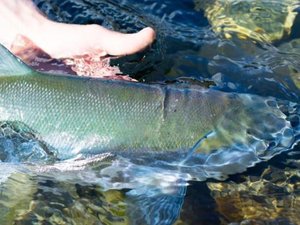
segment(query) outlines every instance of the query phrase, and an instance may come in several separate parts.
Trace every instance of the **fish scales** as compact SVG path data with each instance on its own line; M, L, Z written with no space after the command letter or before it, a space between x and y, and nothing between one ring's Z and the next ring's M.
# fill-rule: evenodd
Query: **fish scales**
M94 142L91 146L106 150L117 149L131 149L172 150L189 147L211 129L215 118L208 116L213 115L217 116L209 102L216 102L215 105L224 103L223 97L216 98L213 92L193 89L189 90L173 87L154 85L146 85L134 83L88 79L88 80L75 77L68 77L40 74L36 73L21 78L14 76L3 77L0 84L0 99L1 111L0 120L22 121L41 135L45 140L62 135L72 150L79 142L85 139ZM60 138L50 140L50 145L59 146ZM203 115L207 120L202 120Z

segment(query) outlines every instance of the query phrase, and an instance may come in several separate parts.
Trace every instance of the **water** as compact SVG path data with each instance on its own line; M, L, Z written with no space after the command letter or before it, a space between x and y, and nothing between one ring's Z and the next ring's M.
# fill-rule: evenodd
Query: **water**
M218 174L204 172L203 181L191 181L190 173L185 173L184 168L174 169L172 165L160 165L159 157L149 156L137 156L135 162L111 153L88 157L79 157L64 161L58 161L56 152L39 139L31 129L22 124L2 123L0 139L1 155L0 184L1 193L0 202L0 224L174 224L299 224L300 194L300 161L299 146L295 146L291 151L276 156L242 173L225 176L222 172ZM299 103L299 73L300 67L299 46L300 40L299 2L291 0L279 1L240 1L236 0L226 1L167 1L140 0L107 1L95 0L51 1L35 0L36 4L53 20L82 24L97 23L113 29L125 32L133 32L145 26L153 26L157 32L157 40L150 49L135 55L113 60L111 65L118 65L123 72L142 82L172 82L193 83L227 92L251 93L263 96L270 96ZM289 25L286 21L288 17L294 22ZM247 20L243 19L237 12L242 12ZM266 21L261 22L262 11ZM264 23L275 25L264 27ZM296 117L292 123L299 123Z

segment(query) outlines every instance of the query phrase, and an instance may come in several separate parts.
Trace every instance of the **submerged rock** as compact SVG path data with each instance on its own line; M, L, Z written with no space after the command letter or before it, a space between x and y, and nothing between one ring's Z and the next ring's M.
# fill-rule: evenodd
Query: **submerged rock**
M14 222L18 217L20 215L27 212L30 207L30 201L32 200L33 196L36 191L36 188L33 181L29 175L18 171L13 169L11 165L5 165L1 164L1 168L0 179L0 224L15 224ZM33 222L34 220L30 221Z
M278 47L279 51L279 52L285 59L284 63L281 63L285 66L288 67L288 72L298 89L300 89L300 62L299 58L300 44L300 38L298 38L290 41L281 45Z
M29 210L25 211L16 218L15 223L20 225L34 222L38 224L73 224L71 225L80 224L116 224L114 225L129 224L125 213L126 211L126 206L124 203L124 195L122 192L113 190L105 192L95 185L68 184L45 179L40 182L34 197L31 201Z
M299 5L298 0L285 0L281 1L259 0L250 1L248 0L244 1L236 0L213 0L215 1L207 0L206 1L200 0L195 0L195 8L204 11L213 29L216 33L219 33L227 38L230 38L235 35L242 39L249 38L256 41L270 43L281 39L290 34L293 23L297 14L295 10Z
M208 182L207 184L216 203L216 210L220 215L221 224L300 224L300 218L299 212L300 208L300 155L292 156L284 155L278 156L270 162L251 169L246 173L240 175L236 175L224 182Z

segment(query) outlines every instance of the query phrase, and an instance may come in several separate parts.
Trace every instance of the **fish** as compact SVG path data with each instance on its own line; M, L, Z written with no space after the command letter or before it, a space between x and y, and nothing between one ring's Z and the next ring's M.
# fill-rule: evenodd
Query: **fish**
M167 155L180 151L180 156L176 156L181 163L186 163L189 159L202 154L209 154L217 150L232 149L254 153L260 158L268 158L290 148L298 142L299 124L290 120L298 121L299 115L298 104L283 101L283 107L277 99L271 97L265 98L250 94L228 93L191 85L171 85L147 84L132 82L42 73L31 69L4 47L0 46L0 121L18 122L26 124L48 145L57 150L58 158L63 159L71 158L81 154L96 154L106 152L113 152L130 156L134 158L150 152Z
M43 73L32 70L5 48L0 45L0 157L1 163L0 186L6 193L0 199L1 217L4 223L11 223L17 218L26 219L22 212L29 215L44 215L43 210L48 207L31 207L23 212L19 209L32 203L32 199L43 205L42 195L48 196L52 192L51 198L61 194L55 185L47 188L47 192L35 191L43 188L44 180L57 184L64 181L64 193L72 193L81 185L96 185L107 191L119 189L128 191L123 193L126 199L122 200L122 212L112 209L122 215L126 211L130 224L172 224L178 219L186 191L187 181L191 179L201 180L217 176L217 171L226 174L236 173L262 160L266 160L283 151L288 151L299 141L299 104L273 98L239 93L228 93L187 84L174 84L170 85L150 84ZM11 185L16 185L24 191L15 192ZM67 209L59 217L68 219ZM65 198L58 198L58 203L65 204ZM98 208L106 214L111 215L109 210ZM88 219L90 214L83 210ZM87 157L78 158L79 154ZM165 159L166 164L160 164ZM123 201L127 204L125 209Z

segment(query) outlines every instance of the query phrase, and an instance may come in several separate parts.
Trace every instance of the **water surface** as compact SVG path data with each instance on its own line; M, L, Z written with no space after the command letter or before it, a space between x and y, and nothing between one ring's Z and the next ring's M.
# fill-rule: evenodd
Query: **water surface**
M221 180L211 178L200 181L190 181L186 174L166 168L150 168L141 163L133 163L112 154L106 154L84 159L80 158L58 163L51 149L45 149L43 141L38 139L30 129L20 135L13 126L2 125L1 148L1 160L7 162L0 165L1 196L0 201L0 224L194 224L299 224L300 196L300 161L299 146L295 146L291 151L281 154L242 173L232 175ZM123 72L142 82L167 83L180 82L197 84L227 92L250 93L262 96L270 96L299 103L300 71L300 33L299 6L297 1L269 1L271 4L258 4L265 1L253 1L252 5L243 5L239 0L225 1L199 1L185 0L181 1L127 0L120 1L110 0L61 0L35 0L36 5L53 20L71 23L88 24L96 23L112 29L124 32L134 32L146 26L153 26L157 32L157 40L150 48L141 53L114 60L111 63L120 67ZM234 14L245 9L245 15L260 17L263 10L269 24L277 20L270 19L274 14L282 16L277 21L281 26L273 26L271 30L264 30L261 22L252 30L230 29L238 19L240 24L247 24L240 15ZM287 15L287 7L293 5L294 16L292 26L284 28L284 22ZM210 10L225 20L224 24L219 25L209 13ZM229 2L225 11L217 5L223 2ZM226 23L230 14L235 22ZM29 162L25 167L19 163L24 161ZM275 30L280 30L274 35L268 35ZM227 28L228 32L221 32Z

